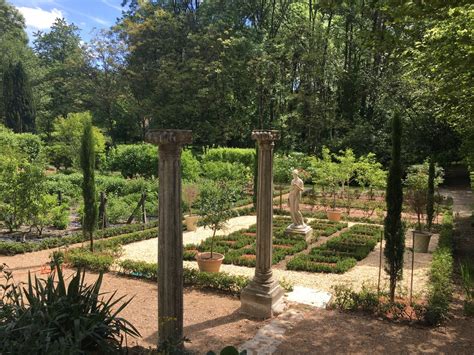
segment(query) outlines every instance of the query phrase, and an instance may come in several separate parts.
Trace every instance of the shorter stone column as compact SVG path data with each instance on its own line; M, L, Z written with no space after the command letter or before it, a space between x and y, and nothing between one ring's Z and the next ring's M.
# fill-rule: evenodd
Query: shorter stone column
M192 139L192 132L187 130L152 130L146 136L146 141L159 146L159 221L158 244L158 332L159 340L158 347L166 341L180 342L183 338L183 244L181 198L181 153L183 145L191 143Z
M284 290L279 286L279 282L273 278L272 267L272 249L273 243L272 239L273 205L273 151L274 143L279 137L279 132L272 130L257 130L252 132L252 138L258 141L258 177L257 200L257 230L256 261L255 276L248 286L241 292L241 312L257 318L267 318L271 317L276 313L280 313L284 307L283 300Z

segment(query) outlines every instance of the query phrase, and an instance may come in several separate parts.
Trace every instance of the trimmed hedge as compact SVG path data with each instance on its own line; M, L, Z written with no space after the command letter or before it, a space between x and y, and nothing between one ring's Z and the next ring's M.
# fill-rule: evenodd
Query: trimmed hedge
M452 242L453 224L451 213L446 213L443 218L443 223L439 238L438 246L434 253L430 270L428 289L428 297L425 316L425 321L429 324L434 325L438 324L446 318L448 312L449 306L453 291L452 281L453 267Z
M255 162L256 156L256 150L251 148L231 148L220 147L214 148L207 149L203 157L203 162L212 161L216 161L232 163L239 163L249 168L253 168Z
M184 282L185 285L190 285L201 288L207 288L226 292L237 295L250 282L249 278L242 276L235 276L223 272L215 273L211 273L199 272L198 270L189 268L184 268L183 272ZM155 263L147 263L142 261L124 260L123 261L119 261L120 273L130 276L155 280L157 280L158 274L158 265Z
M84 238L82 232L76 232L66 236L51 238L46 238L38 242L26 242L24 243L0 241L0 255L15 255L17 254L31 252L55 248L83 242L88 240L88 238ZM133 224L116 227L114 227L98 230L94 234L94 240L102 239L124 234L136 232L154 228L159 224L156 221L145 224Z
M365 258L373 249L377 243L381 231L381 227L369 225L353 225L350 229L331 239L321 246L313 248L308 255L298 255L288 262L287 269L315 272L334 273L344 273L356 265L357 261Z

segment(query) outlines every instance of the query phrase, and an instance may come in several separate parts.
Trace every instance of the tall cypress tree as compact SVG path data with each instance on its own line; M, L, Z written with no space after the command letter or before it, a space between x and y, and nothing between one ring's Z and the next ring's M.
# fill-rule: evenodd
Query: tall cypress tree
M9 64L4 72L3 83L3 95L5 115L5 125L18 133L35 131L35 111L32 93L27 74L24 69L22 63L18 61L17 65Z
M385 264L385 271L389 274L390 282L390 298L393 303L394 300L397 280L401 279L403 270L403 261L405 246L405 230L401 218L403 198L402 180L401 149L402 123L399 113L394 115L392 122L392 145L391 162L387 182L386 198L387 214L385 221L384 237L386 242L384 253L386 261Z
M84 128L81 147L81 166L83 173L83 178L82 189L84 204L83 231L85 238L89 238L91 251L93 251L93 234L96 227L98 210L97 207L95 183L95 149L93 131L91 122L87 121Z

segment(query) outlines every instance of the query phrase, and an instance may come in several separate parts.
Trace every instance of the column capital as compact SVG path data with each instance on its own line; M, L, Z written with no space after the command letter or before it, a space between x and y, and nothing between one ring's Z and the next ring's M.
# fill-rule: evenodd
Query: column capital
M261 144L265 144L265 143L269 144L274 142L275 141L280 139L280 132L277 130L253 130L251 135L252 139L256 140Z
M192 143L192 130L164 129L157 129L155 130L151 130L146 134L145 139L146 142L156 145L176 145L181 146Z

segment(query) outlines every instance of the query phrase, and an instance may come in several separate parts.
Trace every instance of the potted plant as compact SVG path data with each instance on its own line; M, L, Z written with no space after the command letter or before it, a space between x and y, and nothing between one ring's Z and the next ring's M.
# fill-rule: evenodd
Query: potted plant
M414 251L416 252L427 253L430 241L432 235L429 230L424 230L423 228L422 219L427 208L429 197L429 165L425 162L424 164L411 166L408 170L407 176L405 180L405 184L407 188L407 200L411 208L417 214L417 225L413 232L414 242ZM438 176L435 176L433 183L435 187L442 182L441 170L438 170ZM428 218L432 219L432 215ZM428 226L432 223L428 222Z
M214 241L217 230L224 228L226 223L232 216L232 209L239 196L239 191L235 185L228 181L207 181L202 184L197 205L201 219L202 225L206 228L212 229L211 246L210 252L204 252L196 254L196 258L200 270L206 272L218 272L224 258L223 254L214 252Z
M183 198L188 208L188 214L185 218L186 229L189 231L195 231L197 228L197 224L199 219L198 215L194 215L192 211L192 205L196 200L199 194L199 191L197 186L193 184L189 184L184 186L183 191Z
M342 185L345 178L340 169L338 164L332 160L332 157L328 148L323 148L322 153L322 159L315 161L312 165L312 176L314 176L317 184L321 185L325 191L327 191L332 196L332 200L330 204L330 209L326 210L328 219L332 221L339 221L341 218L341 211L336 209L336 199L338 190Z

